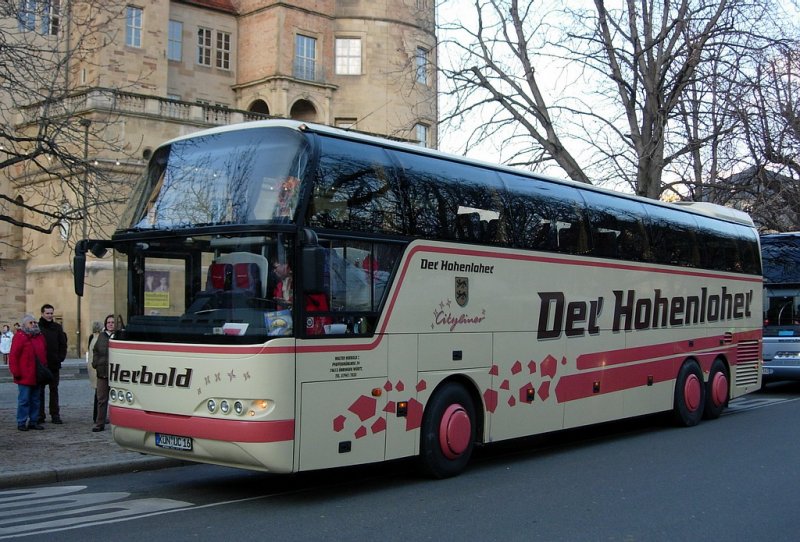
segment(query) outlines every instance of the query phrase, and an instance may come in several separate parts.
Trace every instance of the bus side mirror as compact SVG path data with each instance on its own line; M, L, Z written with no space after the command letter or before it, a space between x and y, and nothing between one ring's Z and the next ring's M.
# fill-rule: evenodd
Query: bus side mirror
M326 260L326 251L323 247L317 246L306 246L302 248L302 271L303 287L306 292L317 292L324 291L324 272Z
M74 288L76 295L80 297L83 296L84 290L84 285L86 261L87 240L81 240L76 244L75 253L73 260Z

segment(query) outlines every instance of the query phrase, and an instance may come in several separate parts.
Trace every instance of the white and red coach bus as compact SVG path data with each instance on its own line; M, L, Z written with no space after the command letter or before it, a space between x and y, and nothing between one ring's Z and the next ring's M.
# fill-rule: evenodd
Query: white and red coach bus
M762 280L758 237L749 216L711 205L676 206L548 178L351 132L292 121L262 121L204 131L168 142L155 151L122 224L110 241L82 240L76 253L76 289L82 293L86 250L115 252L117 310L127 323L111 343L110 410L114 439L128 450L282 474L416 456L433 476L451 476L465 468L475 445L668 410L681 425L718 417L730 399L760 388Z

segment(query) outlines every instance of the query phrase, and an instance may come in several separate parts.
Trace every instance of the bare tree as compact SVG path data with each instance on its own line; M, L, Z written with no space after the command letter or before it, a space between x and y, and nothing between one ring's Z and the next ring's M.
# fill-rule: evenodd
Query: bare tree
M122 150L106 128L115 119L93 115L86 94L81 91L79 74L72 71L79 62L91 69L97 51L108 41L114 39L111 22L121 17L122 9L116 2L4 2L0 8L0 61L3 68L0 80L0 175L4 188L0 194L0 223L4 232L27 230L46 233L61 229L63 234L70 232L72 225L90 221L105 223L113 218L110 204L119 200L119 190L107 173L107 168L86 159L90 156L115 153L119 157ZM7 235L0 243L19 243L19 237Z
M749 212L762 229L770 231L800 230L800 81L797 76L800 71L800 55L794 47L784 47L759 54L759 62L747 79L742 80L742 90L732 108L738 116L741 131L740 160L746 167L740 172L718 180L709 195L714 201L737 206Z
M445 123L463 128L466 120L481 119L469 131L461 150L468 151L486 137L501 135L508 162L540 169L554 163L573 180L621 183L639 195L657 199L666 188L702 180L709 147L726 145L724 138L733 134L738 118L721 113L729 101L718 96L735 88L740 66L736 58L775 44L764 28L773 23L774 7L769 0L729 0L706 2L702 0L619 2L594 1L593 8L571 9L528 0L472 0L473 22L443 24L444 42L452 51L453 66L444 68L444 79L451 83L447 93Z

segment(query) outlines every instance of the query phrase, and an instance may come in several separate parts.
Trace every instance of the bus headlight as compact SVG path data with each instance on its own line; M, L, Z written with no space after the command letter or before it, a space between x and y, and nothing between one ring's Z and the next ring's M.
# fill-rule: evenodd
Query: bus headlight
M210 413L214 413L215 412L217 408L217 404L215 400L210 398L207 402L207 408Z
M109 395L109 396L112 401L116 401L117 399L117 393L116 389L111 389Z
M227 414L229 412L230 408L229 404L226 399L220 402L220 410L223 414Z
M234 410L237 415L241 415L244 410L243 404L239 401L234 402Z

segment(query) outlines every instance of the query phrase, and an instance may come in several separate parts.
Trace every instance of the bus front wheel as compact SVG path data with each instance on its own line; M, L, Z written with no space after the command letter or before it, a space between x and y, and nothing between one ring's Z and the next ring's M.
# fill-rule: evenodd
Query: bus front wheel
M710 370L709 377L706 387L706 395L704 415L704 419L717 419L722 413L728 402L729 396L729 377L724 363L719 358L713 362Z
M706 389L701 368L695 361L691 360L684 363L677 376L674 395L674 406L673 410L674 418L677 424L688 427L697 425L703 416L706 397Z
M430 475L436 478L444 478L453 476L461 472L466 466L473 451L476 433L475 420L475 406L469 394L462 385L451 382L436 391L428 403L423 416L421 432L420 458L423 469Z

